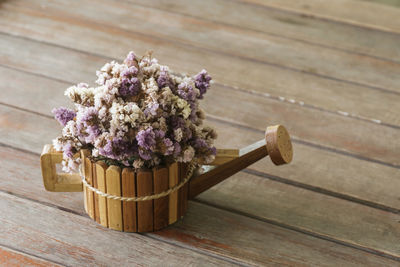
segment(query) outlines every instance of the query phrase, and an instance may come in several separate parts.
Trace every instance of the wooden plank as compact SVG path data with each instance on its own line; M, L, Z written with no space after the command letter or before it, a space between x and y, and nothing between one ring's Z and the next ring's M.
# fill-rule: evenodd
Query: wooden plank
M156 231L168 226L169 222L169 195L161 198L154 200L154 212L153 216L154 220L154 230ZM162 192L168 190L169 186L169 171L167 167L159 167L153 169L153 173L154 195Z
M273 7L290 12L294 12L324 20L329 20L340 23L344 23L360 27L364 27L391 33L400 33L400 23L398 19L400 16L399 2L393 1L377 0L379 1L365 1L343 0L325 2L321 2L316 0L303 0L299 1L289 0L279 1L279 4L275 1L245 0L245 2L258 5L261 7Z
M95 165L97 182L98 188L100 190L103 192L107 192L106 183L106 171L107 167L106 163L102 161L98 161ZM107 201L105 197L98 195L99 217L99 223L105 227L108 227L107 203Z
M8 267L16 266L14 267L23 266L28 266L45 267L49 267L62 266L55 263L36 257L17 251L7 248L0 246L0 262L4 266L10 266Z
M122 201L123 215L123 224L125 232L137 232L137 206L136 202L132 202ZM124 168L122 171L122 185L121 183L122 191L122 196L127 197L136 197L136 176L134 170L131 168Z
M234 259L247 259L247 264L259 266L271 265L286 266L362 266L374 265L374 260L367 256L364 258L359 256L360 251L354 250L354 255L348 254L341 250L337 250L338 246L329 246L327 241L304 235L298 232L287 230L275 225L265 223L259 220L252 219L241 215L235 214L196 202L191 202L191 207L188 213L182 221L178 222L173 227L169 227L163 231L158 232L155 234L169 240L174 240L179 243L192 246L202 250L211 251L217 254L228 255ZM399 263L387 261L388 265L395 265ZM378 266L380 263L380 259L376 258ZM248 232L248 228L254 229ZM207 218L203 217L207 214Z
M169 224L171 224L177 221L178 217L178 209L177 211L178 203L178 193L179 192L175 191L169 195ZM178 164L176 162L168 166L169 170L169 188L171 188L178 184L179 176Z
M400 58L400 52L395 43L399 41L400 36L376 29L376 30L366 27L359 27L346 23L337 23L335 20L315 19L316 12L310 16L306 15L301 12L290 12L283 10L281 2L274 5L281 5L281 8L272 8L265 6L256 4L252 4L246 1L232 1L228 3L224 0L195 0L191 1L191 5L186 5L184 0L175 0L173 5L169 4L162 0L153 0L144 2L135 0L128 0L133 4L167 11L168 12L181 14L193 18L200 19L215 23L219 26L222 24L266 34L278 36L299 41L317 46L322 46L347 51L353 53L366 54L383 58L387 60L394 60L398 62ZM303 5L303 9L309 8L312 9L316 2L314 0L313 5ZM321 2L323 6L334 5L338 2L329 3ZM212 10L208 7L212 5ZM179 5L179 10L175 7ZM352 14L353 10L348 10Z
M233 213L193 202L186 217L177 224L157 233L160 238L177 244L191 247L204 253L211 252L220 255L227 255L231 259L239 259L253 265L272 262L280 264L302 265L321 265L331 263L344 266L391 266L396 263L388 259L307 235ZM19 237L16 241L13 231L1 231L0 236L5 243L10 243L23 249L30 253L47 257L49 255L54 260L72 265L90 264L107 265L111 262L124 265L130 262L146 262L150 247L155 241L140 235L134 235L126 239L126 233L121 233L104 229L93 228L93 222L84 216L80 217L62 210L21 200L24 204L18 204L16 209L12 209L13 213L1 219L1 229L6 229L10 221L16 223L10 227L19 228ZM41 173L37 170L37 156L28 154L8 148L0 147L0 153L6 155L7 162L15 162L15 158L22 160L27 168L13 168L12 164L1 164L0 169L3 173L13 172L15 179L12 183L4 176L0 176L0 185L11 193L54 205L59 205L74 211L78 211L82 209L80 193L52 193L43 191L43 186L39 178ZM177 256L190 252L183 249L171 248L171 255L166 256L165 243L154 244L157 253L152 256L154 261L161 261L161 257L169 262ZM32 245L24 239L37 240L38 235L44 235L43 242ZM73 235L67 237L60 228L70 231ZM0 203L9 207L2 196ZM42 227L44 221L52 222L46 227ZM53 250L47 250L42 247L52 246ZM69 250L64 247L72 249L75 253L69 255ZM90 251L90 255L83 256L84 251ZM20 219L19 211L26 216ZM115 242L114 246L103 246ZM32 175L25 175L28 170ZM191 255L192 260L198 259ZM51 216L56 216L54 221Z
M108 266L112 265L123 266L131 266L139 264L148 265L162 265L166 263L174 265L199 265L204 264L211 266L230 265L227 261L204 255L188 249L181 248L141 235L130 235L126 233L115 231L101 227L93 227L93 221L85 216L78 215L28 200L2 192L0 192L0 213L9 215L0 217L0 237L3 245L17 247L27 253L44 257L50 261L55 261L68 266Z
M88 215L93 219L95 219L95 211L94 196L94 192L86 188L86 192L87 208ZM93 186L93 175L92 170L93 170L91 161L89 158L85 157L84 160L84 173L86 180L87 181L89 185Z
M140 7L134 4L130 5L120 1L103 0L97 2L96 12L92 12L90 0L80 1L79 9L71 8L60 1L46 7L54 14L62 12L63 16L75 14L79 17L84 17L87 21L101 23L105 25L116 25L112 23L118 18L120 22L117 27L128 31L132 29L128 24L131 19L146 22L135 26L135 33L150 34L158 39L163 38L177 46L181 43L206 50L211 50L232 57L239 57L242 62L254 60L272 65L276 64L286 68L293 68L302 72L304 76L308 73L329 76L335 79L340 79L394 90L398 90L398 81L399 65L381 61L375 58L371 58L323 47L313 46L292 40L247 31L222 25L217 26L213 23L193 18L189 19L178 14L172 14L158 10ZM97 16L95 13L102 10L110 12L108 16ZM241 38L245 38L247 42L236 42ZM199 31L204 31L208 34L198 34ZM180 26L190 24L190 28ZM164 20L154 19L162 16Z
M138 232L149 232L154 230L153 212L153 200L148 200L146 201L141 201L137 203L137 228ZM153 194L153 176L152 171L148 170L139 170L136 175L137 181L136 189L137 191L137 196L145 196Z
M95 219L97 223L101 223L100 218L100 209L99 204L100 206L99 199L99 195L93 192L93 199L94 209L93 207L94 213L94 219ZM97 164L94 161L92 164L92 169L93 187L99 189L98 182L96 167ZM102 191L105 192L107 191Z
M24 22L23 25L30 25L36 29L32 32L30 28L23 31L23 35L57 44L76 48L77 43L72 41L75 36L81 32L83 24L90 28L87 38L87 42L92 44L98 52L115 57L121 58L131 47L132 40L135 40L135 52L142 53L152 46L157 53L157 57L166 62L177 71L192 72L198 72L198 66L205 66L217 81L253 91L263 93L267 93L277 98L281 96L298 104L303 103L342 114L375 120L399 126L400 120L391 106L397 107L399 92L389 93L385 88L377 87L372 84L364 86L358 84L365 82L364 77L355 83L327 77L332 73L337 72L341 75L352 75L353 80L371 71L361 70L366 66L379 66L372 73L377 73L381 70L391 68L380 75L379 79L386 76L385 81L397 81L398 68L395 63L381 62L377 59L365 59L359 55L351 57L346 53L328 60L332 64L326 64L326 60L320 60L326 55L332 55L331 51L322 51L315 56L307 55L297 60L298 56L298 49L294 49L293 52L272 50L272 55L265 55L267 59L280 55L276 60L283 60L287 54L287 64L310 62L324 65L311 67L307 66L297 67L302 70L293 70L290 66L285 68L277 67L275 63L265 64L256 60L248 61L243 65L244 58L239 58L206 51L199 51L199 48L188 46L176 48L167 40L161 45L159 39L157 42L141 35L133 37L133 33L128 36L125 30L112 28L98 27L85 20L76 25L69 25L68 30L61 39L48 38L46 33L53 30L48 28L57 25L61 27L67 22L59 21L53 21L58 18L45 18L43 14L28 19L29 23ZM170 56L176 49L180 49L182 58L196 59L194 64L192 60L183 62ZM112 38L121 40L120 47L111 49L110 44ZM247 74L249 79L238 79L246 69L255 70ZM269 51L268 45L261 44L261 49L249 49L253 51ZM341 62L353 68L342 71L348 67L339 68L336 66ZM315 53L316 49L312 47L308 49L303 48L299 50ZM89 69L95 69L96 67L82 68L81 73L87 73ZM325 66L333 66L331 70L321 73ZM72 75L59 72L56 77ZM86 46L78 47L86 51L92 51ZM225 66L232 64L232 68L228 71ZM348 58L354 58L353 63L347 62ZM290 41L285 47L290 47L294 41ZM384 100L389 105L380 105ZM14 61L10 56L6 61ZM360 95L360 89L366 92ZM360 60L367 60L364 65ZM271 47L282 47L278 44ZM261 42L265 42L265 38L261 38ZM389 90L397 90L397 86ZM309 57L309 62L303 59ZM11 48L4 48L5 52ZM7 29L12 32L17 30ZM33 25L37 20L37 25ZM358 104L354 105L355 100ZM38 32L39 28L43 29Z
M200 195L198 199L216 206L255 216L259 218L290 226L301 231L309 232L325 238L333 238L341 242L345 242L360 248L372 248L399 259L400 253L400 246L398 242L400 235L400 229L398 225L400 214L389 213L347 201L276 182L271 180L244 173L241 173L233 176ZM386 219L380 221L384 215Z
M115 230L122 231L123 229L122 206L121 200L118 200L107 198L107 207L108 223L108 227ZM114 165L112 165L107 168L106 173L106 187L107 193L112 195L121 196L121 172L120 168Z

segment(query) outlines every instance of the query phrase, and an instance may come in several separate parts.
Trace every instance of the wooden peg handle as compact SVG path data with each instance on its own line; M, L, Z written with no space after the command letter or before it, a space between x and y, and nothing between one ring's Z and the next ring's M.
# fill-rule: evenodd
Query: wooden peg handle
M269 155L273 163L277 165L286 164L291 162L293 156L293 152L289 134L283 125L273 126L267 127L265 138L247 147L240 149L237 157L225 162L221 165L217 166L212 166L204 170L203 173L194 177L190 181L188 198L192 199L201 193L215 185L266 156ZM216 157L218 160L218 151Z
M56 164L61 163L63 156L61 152L55 151L52 145L46 144L40 157L43 182L46 190L54 192L78 192L82 191L82 182L79 174L75 173L74 174L64 173L57 173Z

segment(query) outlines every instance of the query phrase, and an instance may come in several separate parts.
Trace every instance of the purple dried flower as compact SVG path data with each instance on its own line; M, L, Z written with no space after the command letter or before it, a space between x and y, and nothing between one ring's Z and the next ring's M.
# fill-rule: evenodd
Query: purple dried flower
M214 146L210 148L210 150L211 154L215 156L217 153L217 151L216 146L215 148Z
M170 80L168 71L166 69L162 69L159 74L159 77L157 79L157 83L159 88L170 87L171 87L171 82Z
M159 108L159 104L157 103L152 103L151 105L144 110L144 114L147 115L151 115L155 116L157 115L157 111Z
M145 130L140 130L136 136L136 140L138 141L138 145L143 148L147 150L152 150L154 147L156 143L155 138L156 137L152 127L150 127Z
M179 143L177 142L175 142L174 145L174 152L173 152L175 157L179 155L181 152L181 147Z
M147 151L145 151L141 149L139 149L139 155L142 159L147 160L151 160L152 158L151 153L150 153Z
M98 125L94 125L92 126L88 126L86 129L87 136L84 137L85 142L88 143L94 143L96 139L101 133L101 132Z
M66 143L63 147L63 153L64 157L73 158L73 157L76 152L75 148L74 148L70 142Z
M128 68L121 72L121 76L124 78L128 78L132 76L136 76L138 72L138 69L134 66L132 66Z
M200 138L196 138L195 142L194 143L194 147L197 148L201 149L206 148L208 148L208 144L207 143L204 139Z
M73 120L76 115L76 112L73 110L68 108L62 107L58 107L60 108L54 108L51 112L55 115L55 119L63 126L65 126L69 121Z
M177 92L180 97L189 102L191 102L195 100L196 98L196 93L193 88L192 86L185 82L184 82L180 84L179 83Z
M136 151L134 151L133 147L130 143L119 137L115 137L114 139L108 140L104 147L100 148L99 149L99 153L104 156L108 157L112 159L121 160L131 156L135 154Z
M172 141L168 138L165 138L163 141L163 143L166 149L164 153L164 155L171 155L174 151L174 145Z
M134 52L132 51L130 51L127 56L125 60L124 61L125 64L130 67L131 66L133 66L137 64L136 60L136 56Z
M156 129L158 130L154 130L155 136L155 138L161 139L165 137L165 132L162 130Z
M137 95L139 93L141 86L141 84L138 78L134 77L132 78L124 78L122 81L122 83L119 89L119 94L123 97L128 97Z
M203 70L196 75L195 74L194 80L195 78L195 85L200 91L200 96L197 98L202 99L203 97L210 85L211 77L207 72L207 71L203 69Z

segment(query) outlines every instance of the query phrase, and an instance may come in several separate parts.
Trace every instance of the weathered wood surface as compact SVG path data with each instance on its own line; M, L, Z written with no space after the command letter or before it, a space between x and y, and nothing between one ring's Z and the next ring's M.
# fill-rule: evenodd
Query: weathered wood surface
M209 0L185 2L155 1L138 2L132 1L99 2L96 8L88 2L3 1L0 10L0 116L0 154L2 158L0 182L2 215L0 227L1 245L33 257L66 265L149 264L165 263L178 264L295 265L394 266L400 259L399 198L400 178L399 87L400 37L396 32L396 23L387 24L396 12L397 8L364 2L358 10L329 10L338 3L320 4L312 0L309 13L299 4L288 6L289 0L279 2ZM203 104L209 116L207 122L219 131L218 147L223 148L241 148L261 138L266 125L285 124L294 138L295 157L292 165L278 168L262 160L203 194L191 204L184 219L156 234L130 235L101 228L84 215L82 193L45 193L41 180L38 157L43 145L56 136L60 129L49 112L53 106L68 105L62 91L72 83L94 80L94 71L112 58L121 59L131 48L140 54L154 48L156 57L177 71L195 73L203 67L209 70L216 81ZM379 22L365 11L372 5L388 16ZM110 255L108 243L118 241L114 255ZM349 7L360 2L340 0ZM134 19L144 23L132 26ZM354 12L353 22L347 19Z
M210 42L209 38L196 42L197 35L189 39L183 45L179 41L183 38L173 38L167 39L156 36L145 35L146 29L142 29L141 33L136 32L145 26L138 25L136 31L114 26L107 28L107 24L98 20L97 13L93 14L94 19L86 19L82 16L59 14L50 7L42 10L39 6L35 9L29 7L27 15L19 13L24 10L24 5L13 12L7 12L4 16L15 16L8 19L14 23L5 24L6 31L18 33L31 38L69 47L77 47L81 50L91 52L95 46L95 52L120 59L130 48L133 41L137 51L142 54L151 47L157 52L157 57L162 60L168 59L169 64L177 71L198 72L198 64L207 64L217 82L246 89L250 91L259 92L265 97L265 92L276 98L284 97L288 100L296 100L295 104L303 103L339 114L347 114L369 120L380 120L385 123L400 126L400 122L397 115L399 111L395 104L399 96L398 85L398 63L362 56L352 53L333 51L321 51L310 45L294 48L293 52L285 51L296 42L290 40L283 44L279 42L272 44L274 37L247 37L251 40L260 40L251 43L246 42L247 47L237 47L243 43L235 41L246 33L232 33L230 45L220 43L221 35L228 31L222 29L220 34L216 34L216 39ZM260 60L260 52L249 59L236 56L246 50L271 52L265 56L267 61ZM392 89L382 84L375 84L378 78L371 78L371 83L365 83L374 73L381 70L386 70L378 77L386 77L383 81L393 83ZM296 61L306 66L293 67L281 63L271 62L275 55L281 55L280 62L284 55L288 55L288 61L293 65ZM86 27L85 36L86 43L77 43L73 41L75 36L82 34L82 27ZM54 32L60 27L65 28L64 34L58 38L52 38L48 36L48 32ZM225 50L211 49L203 49L209 43L216 43ZM115 38L119 39L119 46L111 49L109 44ZM355 77L346 79L334 74L338 71ZM72 80L82 80L68 74L63 74L63 79ZM299 50L315 53L301 57L297 54ZM196 59L197 65L180 59L189 57ZM86 73L102 63L97 63L95 67L80 66ZM170 57L178 48L181 54L179 58ZM178 33L187 31L189 36L190 31L181 27L174 30ZM382 99L388 105L379 105L376 99ZM350 60L353 54L353 61L340 66L340 62ZM325 59L320 57L333 53L340 53ZM15 27L15 23L20 19L24 19L19 27ZM360 67L368 69L355 73ZM323 73L317 73L327 68L332 68ZM202 30L202 23L196 31ZM215 26L208 32L215 32ZM226 55L226 49L233 50ZM156 28L166 28L155 24ZM67 5L62 11L69 10ZM88 77L94 77L91 71ZM335 62L329 65L325 62ZM243 60L247 64L240 64ZM110 17L111 22L116 20ZM244 74L247 79L242 79ZM361 89L364 93L360 94ZM354 105L355 100L358 104Z
M352 266L362 265L371 266L396 264L393 261L345 246L340 246L325 240L295 231L287 230L278 225L274 225L260 220L216 208L206 204L199 204L192 202L187 216L180 222L162 231L148 236L181 246L187 246L235 258L255 263L264 263L293 265L297 264L330 266L332 262ZM96 232L83 244L84 248L90 247L90 252L94 258L89 261L99 264L105 261L103 257L98 260L97 255L105 250L102 246L91 246L92 239L105 235L112 240L119 238L119 243L140 245L142 238L141 234L127 237L123 235L115 235L116 231L107 230L96 225L86 216L82 206L82 197L77 193L57 193L43 192L39 171L33 168L37 163L37 156L19 151L10 148L0 147L0 154L7 159L6 164L0 166L2 173L8 174L12 173L16 179L12 186L7 185L11 182L4 176L0 176L1 188L4 188L8 195L21 198L29 206L33 204L35 208L41 204L47 211L45 215L52 216L51 208L60 214L64 210L61 225L50 224L51 229L41 228L41 232L48 231L47 235L51 235L52 229L59 229L66 225L72 228L77 227L83 231ZM57 230L58 237L65 242L57 246L57 260L64 262L78 262L80 254L69 255L61 253L61 249L74 244L74 238L64 241L63 231ZM26 166L32 166L33 173L26 175L26 170L15 168L16 159L20 159ZM24 245L19 247L30 254L37 251L35 246ZM117 246L114 257L123 256L126 250L119 252ZM6 233L0 232L9 236L5 240L13 240L14 232ZM21 226L25 223L15 219ZM45 239L49 242L53 242L53 239ZM75 235L83 235L80 231ZM111 256L107 252L106 259ZM79 214L83 219L77 219ZM70 215L74 218L71 223ZM132 236L135 241L131 244ZM77 242L84 237L80 236ZM64 217L69 219L62 221ZM8 220L12 220L12 215ZM40 238L40 234L36 237Z
M63 266L46 260L33 256L17 251L4 247L0 246L0 262L3 266L16 267L20 266L39 267L48 267Z
M260 5L266 7L275 7L284 10L298 13L322 19L330 20L341 23L383 31L391 33L400 33L400 22L398 18L400 17L400 2L396 0L376 0L370 1L348 0L343 0L329 1L329 3L325 3L317 0L303 0L299 1L293 0L284 0L279 2L267 0L245 0L244 2Z
M196 18L253 31L261 33L269 34L310 44L356 53L364 54L375 57L380 57L389 60L394 60L398 62L400 58L400 49L394 44L399 41L400 36L378 30L371 33L371 29L367 27L357 27L335 20L315 19L315 15L324 15L319 13L314 12L313 16L302 12L288 12L283 1L274 1L275 7L280 4L280 8L274 8L271 4L267 5L265 2L259 1L259 4L252 4L247 1L206 0L192 0L190 5L185 5L185 0L176 0L172 4L168 1L164 0L152 0L144 2L137 0L128 0L136 5L157 9ZM330 3L319 2L320 5L336 5L341 11L337 13L345 12L349 12L354 20L353 13L366 14L367 9L359 9L345 10L342 5L337 3L342 1L330 1ZM393 25L396 16L388 16L390 23L385 26ZM291 10L295 11L294 5L303 1L292 1ZM309 3L303 6L304 9L311 6L310 1L306 1ZM345 1L359 4L364 1ZM375 17L368 16L368 19L375 19ZM332 12L332 8L324 8ZM211 4L214 8L208 9ZM381 22L383 16L379 16ZM318 1L312 1L314 4Z

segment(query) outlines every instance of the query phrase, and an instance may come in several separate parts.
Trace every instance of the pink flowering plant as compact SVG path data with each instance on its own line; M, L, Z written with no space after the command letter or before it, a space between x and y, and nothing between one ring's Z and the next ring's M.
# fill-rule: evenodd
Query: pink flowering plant
M53 109L56 118L63 127L62 135L52 141L56 151L63 151L63 170L69 172L76 171L80 163L79 150L84 149L90 149L93 160L103 160L110 164L130 166L136 169L144 167L149 168L171 162L190 162L195 158L210 162L214 159L216 152L213 142L216 137L216 132L211 128L203 125L204 113L199 107L199 101L210 87L211 78L205 70L192 77L173 74L167 66L160 65L156 59L152 57L150 52L140 59L131 51L122 64L113 61L106 64L97 72L96 87L91 87L87 84L83 83L68 88L64 93L74 102L74 109L62 107Z

